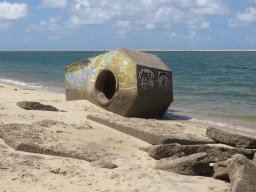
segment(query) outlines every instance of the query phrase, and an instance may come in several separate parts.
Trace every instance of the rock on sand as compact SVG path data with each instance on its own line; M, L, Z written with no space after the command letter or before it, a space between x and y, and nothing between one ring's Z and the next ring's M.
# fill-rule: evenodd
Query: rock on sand
M236 130L229 130L221 128L220 128L211 127L207 129L206 135L210 138L217 142L223 143L229 145L240 148L255 148L256 150L256 137L243 132L243 133L240 132Z
M229 165L227 167L231 184L231 192L255 192L256 190L256 162L249 160L244 156L237 154L238 155L234 155L230 161Z

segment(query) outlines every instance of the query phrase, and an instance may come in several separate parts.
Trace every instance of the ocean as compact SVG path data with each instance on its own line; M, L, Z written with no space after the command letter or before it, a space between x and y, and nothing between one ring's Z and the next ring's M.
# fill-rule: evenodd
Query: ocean
M174 101L170 106L169 113L176 117L186 117L192 121L199 121L211 124L216 124L226 126L232 125L240 129L252 129L256 130L256 52L250 51L157 51L152 53L161 58L173 71ZM64 66L68 65L78 60L96 56L104 52L101 51L25 51L12 52L4 51L0 53L0 82L3 82L16 85L33 88L37 88L50 91L60 92L64 92Z

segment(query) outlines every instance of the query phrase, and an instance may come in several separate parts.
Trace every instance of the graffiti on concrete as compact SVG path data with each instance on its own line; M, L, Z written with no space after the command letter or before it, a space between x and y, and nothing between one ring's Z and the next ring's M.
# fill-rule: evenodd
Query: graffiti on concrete
M152 70L147 68L141 68L140 70L139 68L138 77L139 87L144 91L150 91L154 89L155 87L155 81L154 83L155 76Z
M86 85L89 79L89 75L87 69L88 64L89 66L90 61L86 59L87 60L82 60L77 62L76 65L72 65L71 67L67 68L65 73L66 83L71 87L82 86Z
M162 71L158 71L158 84L160 89L168 89L170 86L170 76L168 72Z
M151 54L125 49L117 49L117 50L102 54L95 57L78 61L70 65L65 67L65 75L66 97L67 100L78 100L85 99L105 109L124 116L153 118L162 116L173 100L172 83L172 72L159 58Z
M81 63L82 64L86 66L88 66L90 64L90 60L88 59L84 59L80 61Z
M96 80L98 74L103 70L111 70L111 72L118 74L119 90L136 89L136 85L137 79L134 71L136 71L136 66L134 66L131 59L125 54L119 51L113 51L98 56L94 58L84 59L65 67L65 81L67 89L75 89L73 90L83 89L83 92L91 92L94 88L94 83Z
M88 81L91 81L94 77L95 76L97 71L95 67L93 66L91 66L89 70L88 68L89 73L88 74Z
M106 68L111 62L113 58L113 53L111 52L104 54L103 58L101 58L101 62L100 66L101 70L102 68Z

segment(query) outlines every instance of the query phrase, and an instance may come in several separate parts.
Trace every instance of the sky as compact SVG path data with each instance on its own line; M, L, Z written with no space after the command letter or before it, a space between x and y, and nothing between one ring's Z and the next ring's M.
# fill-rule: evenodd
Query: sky
M148 50L193 49L256 49L256 0L6 0L4 1L0 0L0 50L107 50L122 47L137 49Z

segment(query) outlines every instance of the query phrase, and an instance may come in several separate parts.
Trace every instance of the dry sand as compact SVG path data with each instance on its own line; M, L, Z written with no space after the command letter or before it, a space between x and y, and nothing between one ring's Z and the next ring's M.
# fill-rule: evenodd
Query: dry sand
M38 126L40 128L39 136L42 141L39 145L48 149L54 149L63 150L68 153L85 153L89 150L97 155L93 157L110 161L118 166L116 169L99 168L87 160L67 157L57 156L26 152L15 150L6 144L4 140L0 138L0 191L7 191L5 192L17 191L21 192L38 191L97 191L101 192L106 191L141 191L146 192L155 191L159 192L163 191L178 192L220 192L229 191L229 184L212 178L185 176L154 169L155 160L151 158L143 151L139 148L150 146L150 144L136 138L87 119L87 115L91 113L103 115L109 115L107 112L86 101L65 101L65 94L52 93L35 90L31 90L4 84L0 84L0 125L6 125L12 123L35 125L31 133L31 137ZM51 105L66 112L32 111L24 110L15 104L20 101L36 101L45 104ZM205 126L182 120L166 120L165 123L172 125L178 125L203 128ZM56 122L54 125L40 124L44 120L52 120ZM22 136L12 138L13 142L18 142L23 139Z

